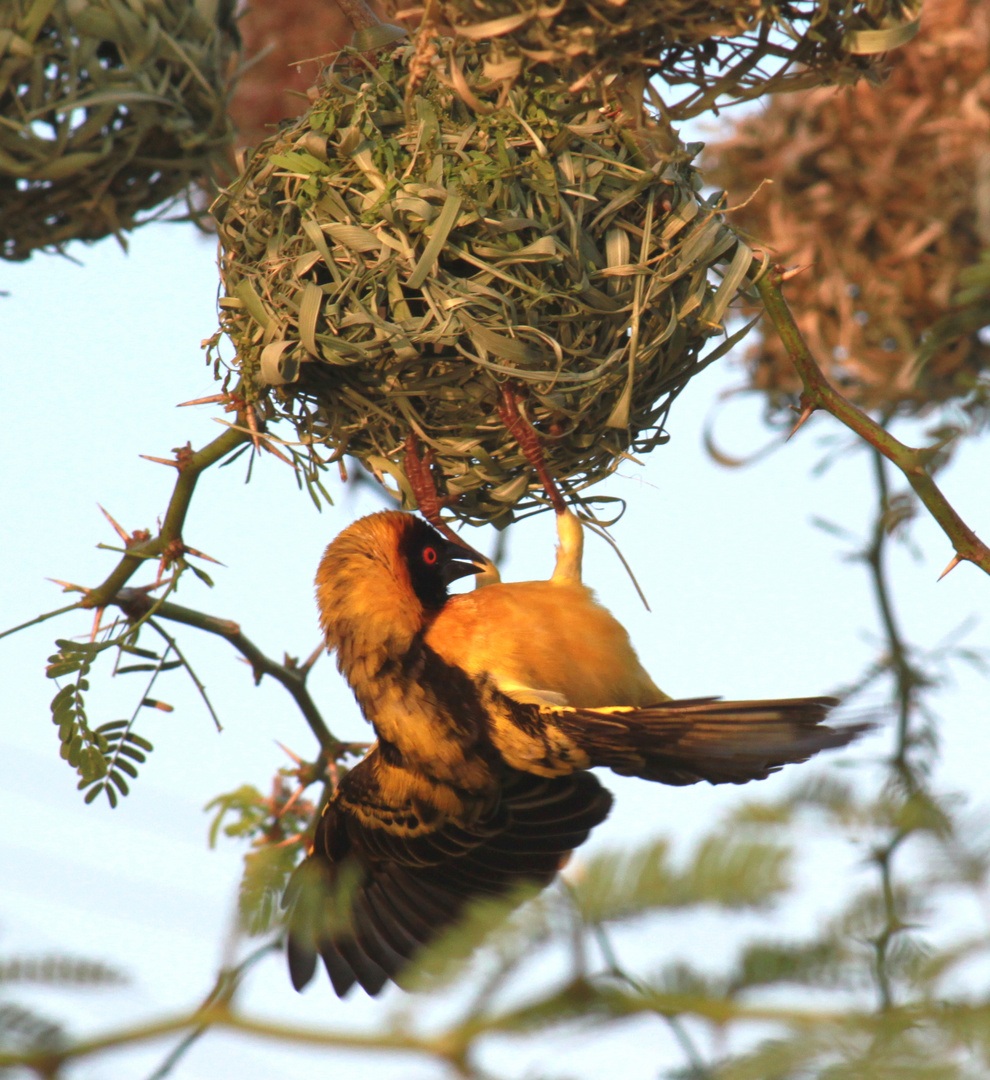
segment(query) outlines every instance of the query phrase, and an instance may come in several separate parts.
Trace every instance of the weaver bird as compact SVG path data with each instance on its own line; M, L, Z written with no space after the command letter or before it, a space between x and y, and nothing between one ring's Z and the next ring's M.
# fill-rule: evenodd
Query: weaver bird
M339 996L357 983L374 995L477 897L505 895L521 882L547 886L568 856L607 815L613 798L588 769L603 765L618 773L671 784L748 782L855 738L865 725L833 729L822 723L834 698L723 703L712 699L672 701L649 679L624 630L581 582L581 524L567 511L557 514L561 544L551 580L502 584L490 563L409 513L384 511L359 519L327 547L315 580L325 639L378 738L366 757L344 776L317 824L311 852L289 883L289 968L296 989L311 981L319 954ZM469 573L488 583L472 592L451 596L447 586Z

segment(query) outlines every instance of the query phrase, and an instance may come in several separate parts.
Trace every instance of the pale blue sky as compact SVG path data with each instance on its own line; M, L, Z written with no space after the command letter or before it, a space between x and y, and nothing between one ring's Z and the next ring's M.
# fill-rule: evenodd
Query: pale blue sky
M137 729L157 747L120 807L83 806L72 771L60 761L48 705L55 687L42 674L53 640L88 631L88 614L39 626L0 643L0 813L6 825L0 844L0 955L72 951L122 966L134 979L126 990L88 993L31 990L16 994L86 1034L189 1006L207 990L221 955L242 853L233 842L207 852L205 802L247 781L263 788L284 759L274 740L312 756L313 740L287 694L270 680L255 689L246 666L222 642L179 628L226 727L219 735L186 679L174 674L155 690L176 712L148 712ZM217 280L212 243L182 226L155 225L132 236L129 258L111 241L71 251L84 265L39 254L27 264L0 266L7 417L0 434L6 512L0 525L5 570L0 599L0 629L66 602L46 576L95 585L117 558L94 545L117 540L95 505L99 502L127 528L152 527L166 505L172 473L137 456L162 456L189 439L198 447L219 432L211 407L176 410L175 403L216 391L199 342L214 331ZM674 696L765 697L823 693L855 677L872 655L862 637L877 626L865 572L841 558L843 545L808 524L813 513L862 531L872 507L865 457L847 457L820 479L810 477L825 435L842 433L831 417L816 417L792 443L752 469L728 471L712 463L701 447L701 430L720 393L740 382L740 372L724 362L695 380L671 411L671 441L640 468L628 463L604 489L629 500L629 512L614 531L654 610L646 613L610 549L589 536L585 577L627 627L655 680ZM266 457L244 487L244 461L204 476L187 523L186 541L227 564L211 569L215 590L184 577L178 601L236 621L269 654L307 655L318 641L311 581L322 548L346 523L375 504L343 494L336 507L318 515L282 463ZM936 585L952 550L933 524L923 519L913 529L923 560L897 549L892 559L898 601L909 639L929 647L972 613L984 612L990 581L965 564ZM620 1065L626 1080L645 1080L680 1059L657 1025L642 1023L606 1040L594 1034L492 1046L490 1064L505 1075L569 1074L588 1078ZM588 846L592 850L670 833L682 847L750 788L667 788L609 777L618 805ZM985 806L985 763L990 757L985 682L961 669L958 683L936 695L945 722L940 781ZM351 1055L287 1049L211 1034L172 1073L181 1080L270 1077L350 1067ZM280 957L255 969L244 1002L256 1012L301 1023L368 1027L392 1007L391 999L336 1001L324 979L302 997L292 992ZM619 935L631 967L681 955L706 956L724 932L714 915ZM943 485L960 513L982 536L990 536L985 440L964 446ZM826 847L802 869L810 885L788 924L796 933L848 885L858 853ZM548 576L553 560L553 521L543 515L512 529L506 579ZM361 740L369 733L330 659L318 663L311 685L335 734ZM724 450L745 455L766 440L755 398L722 405L714 430ZM147 1076L165 1048L133 1050L79 1066L73 1076L130 1080ZM139 684L95 675L89 698L95 723L129 715ZM822 759L819 767L846 770L883 754L891 735L883 731L853 749ZM433 1077L437 1068L378 1058L347 1075ZM759 794L781 792L800 775L798 766L760 785ZM985 623L971 633L972 644L990 646ZM744 921L749 930L769 929L754 915Z

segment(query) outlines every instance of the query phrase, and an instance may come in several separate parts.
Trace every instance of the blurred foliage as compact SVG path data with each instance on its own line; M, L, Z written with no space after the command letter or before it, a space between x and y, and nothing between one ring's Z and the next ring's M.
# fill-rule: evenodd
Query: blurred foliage
M0 955L0 1075L8 1072L1 1061L4 1054L44 1053L62 1049L70 1042L64 1026L35 1007L4 1000L4 994L11 986L90 990L117 987L127 984L129 980L123 972L99 961L61 955L35 956Z
M301 788L292 791L286 781L286 775L298 775L298 771L284 770L274 779L272 795L266 799L256 787L246 785L213 799L204 809L216 811L209 831L210 846L215 847L221 830L226 837L252 840L252 849L245 856L245 870L240 884L238 907L242 928L252 936L268 931L279 922L281 901L289 876L305 850L306 834L315 818L315 808L313 802L299 799Z

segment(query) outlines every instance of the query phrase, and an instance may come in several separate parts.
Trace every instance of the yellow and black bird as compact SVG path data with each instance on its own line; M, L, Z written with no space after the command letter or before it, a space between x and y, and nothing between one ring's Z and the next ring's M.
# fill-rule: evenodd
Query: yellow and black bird
M338 996L358 983L371 995L398 978L414 955L457 919L474 898L505 895L522 881L547 886L569 854L608 813L613 797L588 770L597 766L666 784L745 783L855 738L866 725L830 728L822 722L835 699L821 697L765 701L669 700L644 671L624 629L581 582L581 524L568 510L558 514L559 549L554 577L547 581L501 583L492 565L411 514L387 510L355 521L328 546L316 575L317 596L325 638L378 740L362 761L345 775L317 825L313 847L289 885L289 967L296 989L309 983L321 955ZM472 573L484 587L451 597L448 585Z

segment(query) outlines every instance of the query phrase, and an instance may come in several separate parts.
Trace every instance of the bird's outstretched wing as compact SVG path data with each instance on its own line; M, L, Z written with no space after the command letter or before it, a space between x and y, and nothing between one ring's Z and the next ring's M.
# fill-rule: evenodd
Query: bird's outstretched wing
M300 990L313 976L318 955L323 959L337 995L343 995L357 982L370 994L377 994L388 980L399 978L413 956L459 918L474 898L506 895L524 881L543 887L551 881L568 853L586 840L591 829L607 816L612 796L588 773L549 778L506 770L503 784L489 801L458 821L453 813L441 813L422 798L400 801L392 784L381 784L381 760L377 749L347 774L318 824L312 852L294 874L285 900L293 905L289 920L289 967L294 986Z
M742 783L767 777L785 764L803 762L820 751L846 745L872 726L866 722L833 728L823 722L837 699L819 697L761 701L723 702L716 699L673 700L644 708L617 707L588 709L532 705L501 699L492 735L503 756L513 767L550 775L603 765L618 773L678 786L704 781L712 783Z

